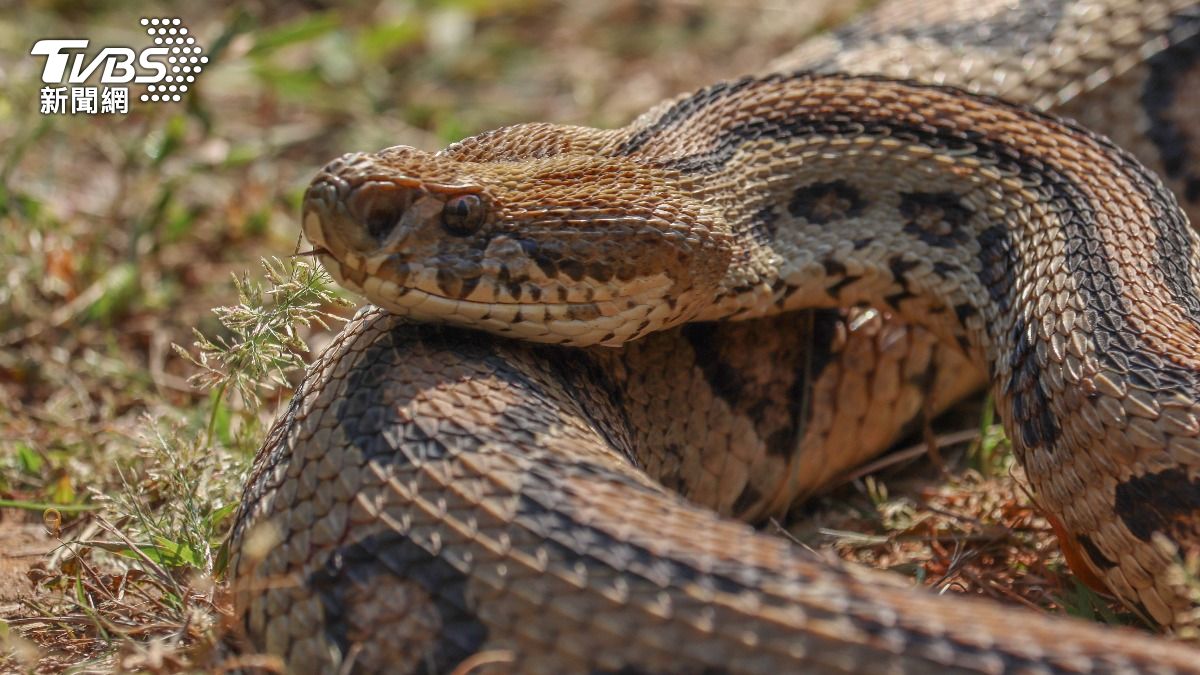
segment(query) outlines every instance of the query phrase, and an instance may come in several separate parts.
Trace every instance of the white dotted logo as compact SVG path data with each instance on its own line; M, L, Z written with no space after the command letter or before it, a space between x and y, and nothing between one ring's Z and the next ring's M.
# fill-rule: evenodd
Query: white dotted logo
M139 96L142 102L179 102L208 62L208 57L203 54L203 47L199 45L179 18L141 18L140 22L156 45L164 45L169 53L167 57L169 73L165 75L161 83L147 85L147 92Z
M124 46L104 46L92 57L87 54L90 41L86 39L46 39L35 42L30 55L45 58L42 74L43 86L39 100L42 114L123 114L129 112L130 85L144 85L146 90L137 97L143 102L180 102L209 62L209 58L179 17L144 17L139 21L153 43L138 50Z

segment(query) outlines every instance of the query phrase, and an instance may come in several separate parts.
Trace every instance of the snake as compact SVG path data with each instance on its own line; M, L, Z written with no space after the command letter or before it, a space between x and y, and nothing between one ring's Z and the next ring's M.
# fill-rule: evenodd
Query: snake
M752 527L883 448L916 419L985 381L1038 504L1051 516L1072 569L1167 630L1184 634L1200 620L1185 564L1200 555L1200 242L1189 221L1199 214L1200 7L1192 0L892 0L752 74L672 98L616 130L531 122L479 134L434 153L403 146L341 156L320 170L305 193L301 227L316 256L340 284L370 300L313 363L255 459L229 542L236 624L248 649L272 655L287 671L451 673L1200 672L1200 650L1186 642L965 598L935 596L894 575L833 559Z

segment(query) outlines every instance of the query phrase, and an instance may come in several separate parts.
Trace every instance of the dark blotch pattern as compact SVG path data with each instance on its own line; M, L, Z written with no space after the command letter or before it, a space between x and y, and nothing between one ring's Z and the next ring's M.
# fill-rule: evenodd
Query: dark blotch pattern
M1189 539L1194 543L1200 543L1200 487L1200 478L1190 478L1183 469L1173 468L1159 472L1135 477L1117 485L1115 492L1115 510L1132 534L1142 541L1150 541L1153 532L1162 532L1176 541Z
M448 673L464 659L477 652L486 640L488 631L467 599L467 576L448 562L446 558L433 555L398 532L384 531L336 550L322 567L310 576L309 583L320 598L325 614L324 630L328 638L338 646L344 659L352 651L354 642L375 639L371 626L360 625L349 613L365 600L372 599L371 587L386 586L382 577L390 576L414 589L414 602L431 602L440 626L429 643L408 645L396 651L411 654L416 662L427 664L431 673ZM390 632L389 640L402 640L404 636ZM345 597L357 591L356 597Z
M986 229L979 235L981 269L979 278L987 290L991 300L1003 315L1012 315L1010 351L1007 357L1012 374L1006 393L1011 397L1013 422L1021 435L1021 440L1025 448L1051 446L1058 440L1061 430L1050 408L1048 393L1039 376L1041 368L1036 355L1036 337L1020 313L1012 311L1011 301L1014 293L1015 280L1020 269L1017 251L1009 233L1003 227L994 226ZM955 308L960 317L969 310Z
M867 204L857 189L842 180L834 181L816 183L796 189L788 205L788 210L791 215L811 223L820 225L860 215Z
M711 323L694 323L683 326L683 335L689 341L696 356L696 362L703 369L706 380L716 395L732 403L743 400L746 384L740 372L726 364L719 351L718 338L719 325Z
M1091 562L1103 571L1116 567L1117 563L1105 556L1094 543L1088 535L1080 535L1077 540Z
M581 263L572 259L561 260L558 266L562 273L574 281L580 281L584 276L586 272L585 266Z
M778 223L779 215L773 207L763 207L751 217L749 225L750 236L757 243L761 245L769 244L775 240L778 229Z
M841 291L846 287L861 279L861 276L857 275L845 275L840 280L829 286L826 290L832 297L837 298Z
M822 261L825 272L828 276L835 277L840 277L846 275L848 271L845 265L837 260L830 259L826 259Z
M714 560L710 571L704 571L681 560L663 557L660 551L651 551L634 540L619 539L604 529L587 524L569 500L563 500L559 477L539 473L525 475L525 485L517 505L516 518L525 528L543 540L549 558L570 569L579 566L594 570L615 570L626 576L654 581L669 579L677 582L701 584L719 592L736 594L759 580L761 575L774 576L769 570L741 565L724 565ZM612 574L597 575L596 579L613 579Z
M1002 173L1021 177L1030 190L1039 191L1048 211L1062 215L1068 269L1083 298L1101 366L1126 374L1131 385L1168 392L1174 391L1193 399L1200 397L1200 372L1161 357L1129 319L1129 304L1117 287L1116 262L1104 245L1090 203L1095 200L1061 168L1050 165L997 138L989 137L982 130L930 123L915 124L903 119L872 114L832 115L813 107L777 117L754 117L732 125L703 151L669 161L663 166L692 174L720 170L743 143L765 138L784 139L824 135L851 139L861 136L888 137L945 152L967 153ZM1040 381L1034 338L1023 315L1011 303L1019 260L1015 246L1004 229L996 226L980 233L980 279L997 309L999 325L1009 326L1007 340L1014 346L1008 357L1014 374L1007 393L1013 401L1013 413L1024 447L1054 444L1060 432L1048 405L1047 391ZM1105 148L1123 172L1152 195L1159 181L1129 155L1106 140L1068 122L1055 122ZM1190 282L1181 265L1169 263L1171 256L1158 255L1155 261L1177 298L1187 294ZM1179 238L1186 223L1178 212L1162 213L1153 221L1162 242ZM801 72L764 79L768 82L794 80L803 83L818 76ZM844 286L855 281L846 276L827 290L835 298ZM837 181L823 184L818 192L838 194ZM800 216L807 214L807 200L795 200ZM834 200L853 210L854 199ZM1190 314L1193 305L1181 304Z
M406 425L398 417L389 393L396 393L392 373L402 367L401 345L410 340L407 331L395 330L373 342L348 376L347 395L333 402L333 411L349 442L358 448L367 459L382 458L390 462L407 464L439 459L445 457L445 448L412 425Z
M744 488L732 505L732 513L737 514L744 513L749 509L757 505L764 496L753 484L747 483Z
M630 259L594 260L585 263L574 257L568 247L561 241L553 237L545 240L523 239L520 243L524 253L540 270L548 278L553 279L564 276L579 282L585 275L604 284L615 278L627 282L638 274L636 266Z
M961 266L950 262L938 260L933 263L932 269L933 273L944 279L954 277L963 274L964 270Z
M956 316L960 323L965 323L971 317L979 314L979 310L973 305L964 303L955 306L954 309Z
M953 248L966 243L971 238L966 226L972 214L971 210L961 204L958 195L950 192L913 192L901 194L899 210L905 220L903 231L913 235L929 245L944 248Z
M920 266L920 261L906 258L902 255L896 255L888 259L888 264L890 271L896 282L902 285L906 285L905 275L910 271Z
M852 138L864 135L890 138L948 152L967 152L1004 173L1023 177L1030 189L1040 191L1050 210L1065 215L1068 265L1084 298L1090 318L1095 318L1098 353L1117 371L1159 382L1193 396L1200 396L1200 373L1157 357L1128 320L1129 310L1115 284L1114 262L1097 232L1094 213L1086 207L1091 197L1063 171L977 130L931 124L914 125L901 119L869 115L829 115L812 108L779 118L756 118L730 126L706 151L672 160L664 166L686 172L703 173L721 168L744 142L765 138L786 139L820 134ZM1008 236L995 228L983 238L991 237L993 246L983 242L981 279L1005 316L1012 309L1006 299L1013 286L1004 269L1012 269L1016 255L1011 243L995 245ZM1073 131L1105 147L1123 170L1150 192L1158 182L1125 151L1077 126ZM1056 438L1048 413L1034 400L1025 401L1027 428L1023 436L1044 441ZM1154 257L1176 298L1187 296L1190 275L1180 273L1184 266L1170 262L1174 256L1159 254ZM1172 242L1186 224L1176 211L1154 220L1161 242ZM816 77L806 72L771 77L764 80L773 83L783 78L803 81ZM1015 357L1023 362L1033 347L1026 340ZM828 290L834 296L853 279L846 277ZM1021 317L1013 317L1015 333L1026 334ZM1045 393L1028 388L1018 395L1037 398ZM1181 305L1191 313L1194 307L1188 300ZM1150 360L1160 366L1157 372L1151 372ZM1119 350L1108 350L1110 343L1123 347ZM1025 366L1036 372L1036 362Z
M705 323L688 324L682 328L682 335L692 347L696 362L714 393L729 403L732 408L749 418L762 436L767 453L776 457L787 457L797 449L799 437L810 414L809 387L833 357L832 351L841 317L835 309L792 313L737 325ZM735 346L760 327L767 331L780 331L796 336L796 347L777 354L776 371L780 374L777 386L747 378L723 351L730 338ZM785 423L778 424L781 407L786 417ZM751 498L743 492L743 499Z
M795 386L800 387L817 380L835 356L835 345L839 337L839 330L844 321L841 311L832 309L822 309L820 310L806 310L812 313L811 324L811 339L807 346L807 370L805 378L800 378L803 382L797 382Z
M823 259L821 263L827 276L837 280L825 289L832 297L837 298L842 289L861 278L859 275L850 275L847 268L842 262L832 259Z
M587 265L586 270L587 276L601 282L606 282L610 280L614 274L611 266L600 262L592 262Z
M554 278L558 273L558 264L553 260L544 256L538 256L533 259L535 263L547 278Z
M885 296L883 302L898 310L902 301L915 297L908 285L906 274L920 265L918 261L906 259L901 255L891 257L888 261L888 265L895 282L900 286L900 290Z
M439 289L445 297L454 298L465 298L477 287L481 279L481 275L466 277L460 276L452 267L440 266L436 272L436 280Z

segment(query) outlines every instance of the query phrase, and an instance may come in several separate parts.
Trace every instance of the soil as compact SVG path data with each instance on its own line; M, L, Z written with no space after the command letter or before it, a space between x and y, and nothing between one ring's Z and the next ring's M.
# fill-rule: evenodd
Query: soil
M34 588L28 574L34 564L45 559L46 554L52 550L57 543L49 537L41 523L29 523L26 512L10 509L0 509L0 620L11 618L21 613L22 601L33 597Z

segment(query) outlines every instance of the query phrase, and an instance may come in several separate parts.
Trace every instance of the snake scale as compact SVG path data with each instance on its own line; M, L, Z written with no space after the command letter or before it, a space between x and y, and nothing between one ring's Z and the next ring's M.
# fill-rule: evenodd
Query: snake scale
M257 458L230 543L237 612L251 647L279 656L293 672L734 673L833 672L1200 672L1200 651L1186 643L912 589L897 577L824 558L744 524L781 511L839 471L886 446L936 393L940 405L981 381L966 364L984 367L1002 419L1039 501L1062 528L1062 542L1074 569L1169 629L1196 624L1196 603L1178 561L1200 551L1200 242L1187 221L1199 213L1200 10L1194 0L945 0L931 4L898 0L838 31L818 37L765 71L666 102L618 130L527 123L479 135L432 154L401 147L344 156L322 169L305 196L304 233L336 280L382 307L363 309L315 362ZM872 306L913 324L852 319L832 308ZM1086 127L1108 134L1164 177L1167 186L1124 150ZM1080 124L1035 112L1035 107L1076 118Z

